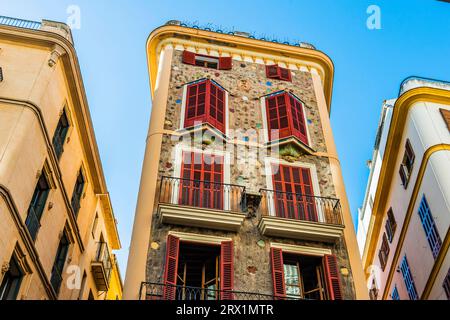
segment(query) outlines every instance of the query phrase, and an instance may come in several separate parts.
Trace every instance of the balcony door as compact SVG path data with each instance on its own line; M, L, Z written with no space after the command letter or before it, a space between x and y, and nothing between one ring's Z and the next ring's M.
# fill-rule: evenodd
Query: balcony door
M223 156L191 152L183 152L183 160L181 168L181 182L179 194L179 204L196 207L221 210L224 210L224 188L223 181L224 177L223 168L224 159Z
M272 167L272 177L274 194L273 198L275 209L276 217L307 221L318 222L318 217L313 188L310 169L306 168L288 166L279 164L274 164Z

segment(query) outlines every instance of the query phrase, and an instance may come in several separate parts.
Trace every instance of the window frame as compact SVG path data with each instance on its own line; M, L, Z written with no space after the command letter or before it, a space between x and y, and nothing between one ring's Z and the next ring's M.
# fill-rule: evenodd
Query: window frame
M306 113L306 104L301 99L291 92L283 91L278 91L265 96L261 98L261 106L264 129L264 137L266 143L276 143L286 139L293 138L297 139L302 144L309 148L312 148L312 142L309 130L308 121ZM280 128L274 128L273 130L278 130L278 136L273 136L272 131L272 125L271 123L273 120L270 114L270 99L277 99L283 96L284 104L286 107L287 127ZM298 129L295 126L292 111L295 107L291 103L291 98L298 102L302 116L301 120L298 113L296 114ZM277 100L276 105L278 125L280 127L280 114ZM305 132L304 134L301 133L302 125Z
M389 243L392 243L394 238L397 227L397 225L393 211L393 210L394 209L390 208L387 213L387 217L385 226L387 237L389 241Z
M425 233L425 236L429 245L434 259L437 259L442 246L442 240L440 236L439 232L427 200L425 195L423 195L421 202L420 201L418 212L423 229Z
M81 209L81 203L87 184L87 180L85 171L82 165L78 171L73 190L71 200L71 206L76 219ZM80 184L79 181L80 178L82 178L82 182ZM76 200L76 205L74 205L74 204Z
M229 92L217 82L211 79L204 78L185 84L183 87L183 95L179 129L181 131L194 130L200 126L208 125L225 137L228 136L229 130ZM190 98L189 93L191 87L200 85L205 82L205 92L204 113L201 115L197 115L193 117L188 117L189 107L189 102ZM212 85L223 92L223 121L221 121L211 115L211 87ZM196 96L196 111L198 107L198 93ZM216 96L216 113L217 111L217 102L221 100ZM189 123L193 121L192 125Z
M195 53L190 51L184 50L182 56L182 63L184 64L216 70L232 70L233 65L232 61L232 57L218 56L214 56L202 54ZM216 65L217 66L208 66L208 62ZM199 60L204 62L204 64L200 66Z
M379 256L380 264L382 271L384 272L386 268L389 256L390 250L388 238L386 234L386 232L384 232L383 235L381 245L379 252Z
M402 183L404 187L404 189L407 189L414 169L415 155L414 150L411 143L409 139L407 139L405 145L405 150L402 162L401 163L399 172Z
M69 135L69 132L71 128L71 123L67 108L65 107L64 107L61 112L52 140L52 145L55 152L56 157L58 161L61 159L62 155L64 152L64 148L65 142L66 142ZM66 125L62 124L62 121L65 117ZM62 134L57 135L57 134L62 132Z
M17 300L18 295L20 291L23 280L26 274L21 265L19 260L15 253L13 253L10 260L8 270L3 274L3 278L1 279L0 288L0 301L11 300ZM19 275L13 275L11 269L15 268L18 274Z
M266 65L266 77L269 79L274 79L283 81L292 82L292 71L288 68L281 67L277 64L273 64L275 65ZM283 72L285 73L287 74L283 74Z
M407 256L405 255L400 265L400 269L403 276L403 278L410 300L418 300L419 298L418 294L412 274L407 258Z

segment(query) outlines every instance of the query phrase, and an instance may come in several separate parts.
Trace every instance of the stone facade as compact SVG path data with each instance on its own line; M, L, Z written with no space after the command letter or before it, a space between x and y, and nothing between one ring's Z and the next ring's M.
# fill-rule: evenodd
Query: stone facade
M261 189L274 189L266 183L265 157L277 158L280 152L275 149L271 154L258 136L255 140L247 134L252 132L261 135L264 129L264 124L260 97L283 90L291 92L304 102L308 129L313 152L327 152L325 145L311 74L297 70L292 71L292 82L267 79L265 65L255 63L233 60L233 69L228 71L210 69L182 64L182 51L175 51L172 64L171 77L165 121L166 132L173 132L164 135L159 168L159 176L180 177L180 173L175 171L174 149L177 144L190 144L190 137L180 134L180 127L184 84L204 78L211 78L229 92L228 106L229 110L229 126L232 137L225 146L220 138L207 146L194 141L193 146L207 150L225 150L231 153L230 176L230 183L245 186L248 192L256 193ZM257 226L262 214L257 210L256 215L247 218L238 233L233 233L160 224L157 213L158 199L156 197L152 226L151 242L159 244L149 249L147 268L147 282L163 283L167 233L171 230L183 232L204 234L232 238L234 242L235 272L234 288L238 291L255 292L272 294L273 288L270 258L270 242L307 246L330 249L338 258L340 267L350 270L348 276L341 276L342 285L345 299L354 299L353 281L345 243L343 238L333 245L324 243L300 241L261 236ZM336 193L332 181L329 159L303 151L296 158L285 158L290 162L297 162L315 165L321 197L335 197ZM237 134L231 131L240 130Z

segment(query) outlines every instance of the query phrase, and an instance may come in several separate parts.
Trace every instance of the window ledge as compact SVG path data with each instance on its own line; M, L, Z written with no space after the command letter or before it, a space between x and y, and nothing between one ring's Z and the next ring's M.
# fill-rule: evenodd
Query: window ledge
M232 231L237 232L240 228L246 216L245 214L233 212L227 212L219 210L200 208L166 204L160 204L158 208L158 215L159 213L161 223L203 228L213 229L225 231Z
M274 217L263 217L259 223L258 228L262 235L275 237L292 238L290 239L319 241L333 243L340 239L343 235L344 226L319 223Z
M316 150L307 145L294 136L290 136L290 137L283 138L278 140L274 140L266 142L266 147L272 148L276 147L280 148L279 147L290 144L293 144L298 147L303 151L308 154L313 155L316 153Z

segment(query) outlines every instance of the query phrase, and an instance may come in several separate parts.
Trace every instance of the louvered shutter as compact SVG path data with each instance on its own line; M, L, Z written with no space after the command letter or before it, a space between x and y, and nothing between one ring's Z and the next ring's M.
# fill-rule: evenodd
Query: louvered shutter
M440 112L443 118L443 119L447 126L450 132L450 110L442 109L440 109Z
M270 140L281 139L286 137L290 135L290 126L289 121L288 110L287 93L282 93L275 96L269 97L266 100L266 110L268 122L269 138Z
M302 142L308 146L308 141L307 132L304 113L304 106L297 98L290 94L288 94L288 98L290 106L289 109L290 110L292 134L298 138Z
M274 290L274 294L275 298L285 298L286 294L284 271L283 254L281 249L275 248L271 248L272 275L273 281Z
M341 285L339 273L339 269L337 260L336 256L332 255L324 255L324 264L325 276L326 278L329 297L330 300L342 300L343 298L342 290Z
M220 57L219 60L219 69L222 70L231 70L232 68L232 58L230 57Z
M195 65L195 62L196 54L192 52L184 50L183 55L182 62L186 64L193 65Z
M166 250L166 261L164 279L164 287L163 296L164 300L175 300L176 296L176 288L178 272L179 243L179 238L171 235L169 235L167 239Z
M234 278L234 256L233 241L226 241L221 243L221 261L220 278L221 300L233 300Z
M188 86L187 90L186 111L185 113L184 128L188 128L193 126L199 123L203 123L205 120L209 104L209 100L207 98L209 94L209 81L206 80L201 82L192 84Z
M266 66L266 76L269 78L275 79L279 79L279 67L276 65L272 65L270 66Z
M279 77L281 80L288 81L292 81L292 75L290 70L288 69L279 67L278 73L279 71Z

